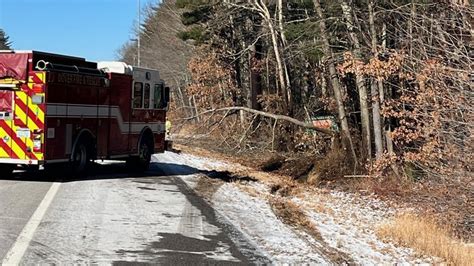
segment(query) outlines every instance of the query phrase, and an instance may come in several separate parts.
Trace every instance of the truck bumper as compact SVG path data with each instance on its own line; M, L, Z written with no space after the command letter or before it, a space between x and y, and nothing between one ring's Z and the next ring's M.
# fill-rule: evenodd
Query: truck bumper
M4 158L0 158L0 164L6 164L25 165L43 165L44 163L44 161L36 160L26 160L18 159Z

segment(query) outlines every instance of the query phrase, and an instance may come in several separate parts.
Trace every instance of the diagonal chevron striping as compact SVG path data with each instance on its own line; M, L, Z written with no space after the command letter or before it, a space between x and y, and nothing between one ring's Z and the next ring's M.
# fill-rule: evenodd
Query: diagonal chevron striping
M42 72L30 72L28 83L21 86L21 90L15 91L13 103L13 116L12 120L0 120L0 132L1 136L6 136L5 140L0 141L0 157L9 157L13 159L42 160L44 157L42 153L27 152L28 148L32 149L33 145L33 131L39 129L44 130L45 112L45 104L33 104L32 97L38 93L33 90L34 84L45 84L46 73ZM22 129L28 129L30 132L30 138L18 136L17 132ZM41 91L39 95L44 96L44 95Z

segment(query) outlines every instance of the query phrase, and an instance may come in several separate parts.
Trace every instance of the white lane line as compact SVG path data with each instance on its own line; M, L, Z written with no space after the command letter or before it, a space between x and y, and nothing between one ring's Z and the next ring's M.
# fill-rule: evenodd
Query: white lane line
M29 244L32 239L37 228L41 222L44 216L56 194L60 186L60 183L54 182L50 188L34 213L29 220L16 240L16 241L2 261L2 265L19 265L24 254L28 248Z

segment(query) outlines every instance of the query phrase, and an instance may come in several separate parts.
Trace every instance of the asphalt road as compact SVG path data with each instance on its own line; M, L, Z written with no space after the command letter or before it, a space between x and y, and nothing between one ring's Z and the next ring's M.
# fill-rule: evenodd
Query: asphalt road
M248 243L243 235L216 213L208 203L197 195L187 186L181 177L198 174L200 170L175 163L165 155L158 155L148 174L136 176L128 174L123 164L100 165L85 179L73 180L62 175L53 177L43 173L19 173L11 180L0 179L0 262L6 263L19 262L23 264L97 264L134 264L138 263L161 264L234 264L267 263L267 259L260 254L255 247Z

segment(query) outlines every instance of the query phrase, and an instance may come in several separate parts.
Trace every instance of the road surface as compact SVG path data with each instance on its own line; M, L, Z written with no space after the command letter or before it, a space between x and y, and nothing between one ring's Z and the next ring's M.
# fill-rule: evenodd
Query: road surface
M89 263L125 264L129 263L178 264L243 264L268 262L244 236L216 213L208 203L197 195L187 186L181 177L198 174L200 170L184 165L176 164L165 154L155 156L150 172L144 175L134 176L128 175L124 164L99 165L87 179L71 180L62 175L37 177L42 173L19 173L11 180L0 178L0 262L7 264L56 264Z

